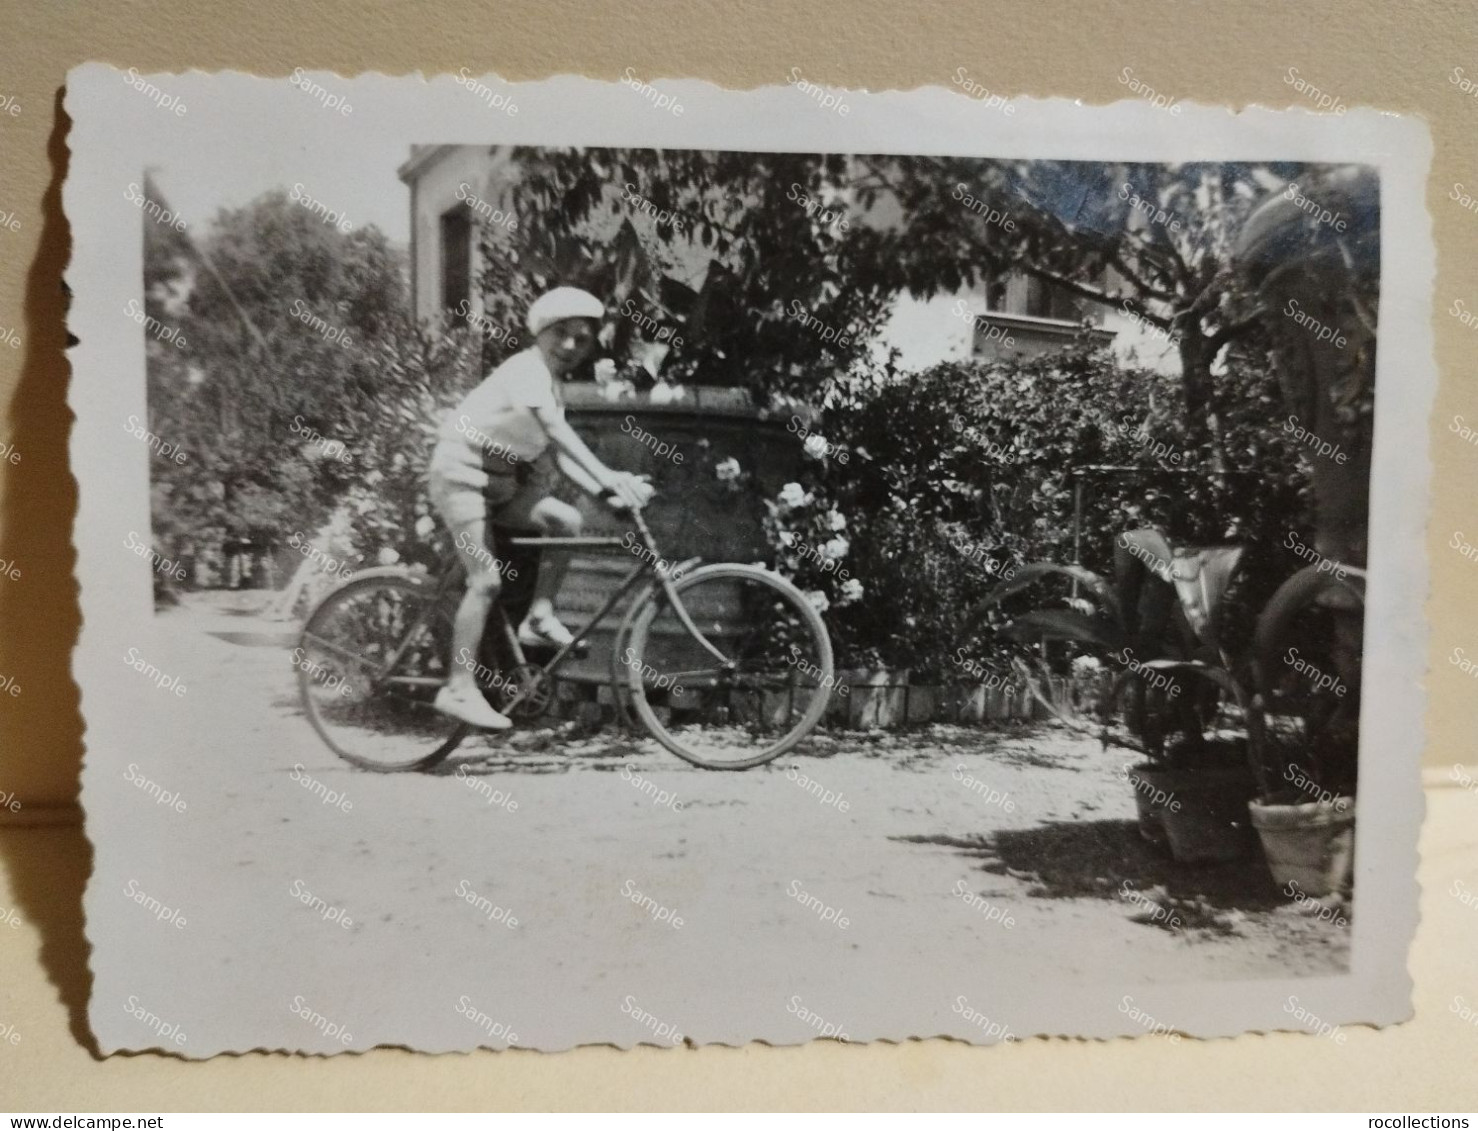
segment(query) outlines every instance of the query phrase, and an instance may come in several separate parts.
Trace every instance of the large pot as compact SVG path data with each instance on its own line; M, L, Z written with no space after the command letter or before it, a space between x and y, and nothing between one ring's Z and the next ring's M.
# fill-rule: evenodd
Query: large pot
M1320 897L1348 891L1351 885L1354 849L1354 802L1352 798L1342 797L1329 800L1295 804L1268 804L1253 800L1248 806L1252 822L1261 841L1269 868L1280 889L1291 884L1308 897Z
M1141 812L1141 833L1153 842L1158 834L1155 824L1163 831L1164 842L1177 862L1199 864L1228 862L1248 854L1255 842L1246 807L1256 788L1249 770L1240 766L1206 766L1192 770L1146 770L1141 776L1161 791L1161 803ZM1143 791L1136 790L1137 800Z

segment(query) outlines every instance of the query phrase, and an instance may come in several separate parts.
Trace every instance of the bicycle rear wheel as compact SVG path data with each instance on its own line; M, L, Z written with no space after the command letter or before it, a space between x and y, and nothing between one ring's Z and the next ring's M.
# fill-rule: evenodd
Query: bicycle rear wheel
M438 690L447 680L451 635L451 610L433 606L434 588L403 576L354 579L327 595L310 615L293 654L304 710L317 733L337 755L362 768L383 773L425 769L443 760L467 733L468 726L437 711L432 704Z
M707 769L742 770L768 762L794 747L817 725L837 684L829 635L817 611L799 590L781 577L758 567L742 565L704 566L673 584L677 604L659 586L635 615L626 647L615 654L616 674L641 722L660 743L687 761Z

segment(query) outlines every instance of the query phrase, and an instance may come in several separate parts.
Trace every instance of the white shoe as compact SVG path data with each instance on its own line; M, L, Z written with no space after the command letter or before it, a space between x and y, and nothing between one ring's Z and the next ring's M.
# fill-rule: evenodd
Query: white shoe
M527 646L548 646L561 647L573 641L573 634L551 613L538 618L526 617L519 628L518 635L520 644Z
M468 695L460 694L449 686L443 686L438 692L434 704L437 710L476 727L487 730L504 730L513 727L513 721L489 705L480 694Z

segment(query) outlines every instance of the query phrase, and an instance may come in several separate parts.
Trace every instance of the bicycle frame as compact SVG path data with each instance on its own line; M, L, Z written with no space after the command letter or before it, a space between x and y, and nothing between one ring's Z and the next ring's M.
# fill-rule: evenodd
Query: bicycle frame
M687 631L722 664L729 665L732 661L716 648L693 622L677 595L669 572L659 569L655 563L662 559L651 531L640 512L633 510L630 515L646 553L623 579L601 607L539 670L548 677L561 666L566 658L648 574L654 574L672 608ZM461 559L454 555L439 577L431 599L420 612L382 667L382 674L392 671L419 630L445 597L449 596L458 577L464 570ZM531 536L507 538L505 544L511 547L572 550L611 550L628 548L625 539L589 536ZM519 666L527 665L527 657L501 603L495 602L499 625L510 652ZM510 711L526 697L528 691L520 691L503 708ZM676 570L682 570L698 563L701 559L693 558L680 563Z

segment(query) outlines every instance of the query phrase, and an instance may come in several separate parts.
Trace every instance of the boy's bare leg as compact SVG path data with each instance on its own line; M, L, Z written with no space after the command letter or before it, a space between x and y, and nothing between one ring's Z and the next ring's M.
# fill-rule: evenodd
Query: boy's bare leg
M570 554L565 550L548 551L540 566L533 598L524 624L538 631L538 626L554 618L554 601L570 566ZM581 514L573 507L553 498L545 498L535 506L530 517L546 536L576 537L582 530Z
M484 547L485 525L482 519L457 526L455 542L466 566L467 586L453 622L451 667L446 685L439 691L435 703L438 710L485 729L507 729L512 721L488 704L477 684L474 667L478 660L483 632L494 601L501 586L501 578L492 564L491 552L480 558L475 548Z

